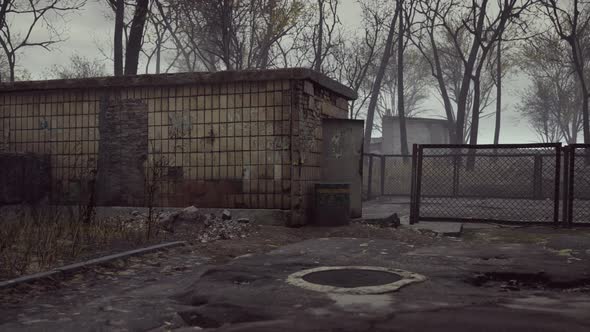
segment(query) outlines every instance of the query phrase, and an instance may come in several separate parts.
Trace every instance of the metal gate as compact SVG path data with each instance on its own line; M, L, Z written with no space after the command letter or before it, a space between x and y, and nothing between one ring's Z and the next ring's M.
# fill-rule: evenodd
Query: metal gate
M575 224L577 226L583 225L590 226L590 144L575 144L564 147L565 162L564 171L563 212L563 219L564 223L570 226Z
M363 194L365 199L369 199L379 196L409 196L411 192L412 155L392 155L370 154L365 154L363 160Z
M414 145L412 159L411 222L428 221L495 222L497 223L559 224L561 157L561 144L519 144L517 145ZM576 173L572 171L572 176L578 180L580 172ZM578 203L571 200L571 204L577 207ZM571 167L577 170L573 162ZM569 190L576 190L573 185ZM576 153L571 156L575 159Z

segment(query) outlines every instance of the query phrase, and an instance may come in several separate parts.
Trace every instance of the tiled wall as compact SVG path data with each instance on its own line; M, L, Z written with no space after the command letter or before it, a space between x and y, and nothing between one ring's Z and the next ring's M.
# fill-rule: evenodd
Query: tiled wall
M289 81L266 81L266 82L164 87L129 88L117 91L102 89L44 91L32 93L8 93L0 97L0 150L41 153L51 155L54 194L75 196L84 174L97 165L99 140L98 117L102 97L106 96L112 104L114 96L123 99L140 99L148 105L149 162L157 158L164 160L167 168L159 186L158 205L171 206L189 205L264 208L289 208L290 186L289 124L290 104Z
M35 93L5 93L0 96L0 150L10 152L30 152L50 155L52 179L52 194L66 197L75 196L79 186L79 180L87 170L96 167L98 148L98 123L99 97L94 91L78 91L43 92Z
M290 91L288 81L270 81L258 83L242 83L186 87L174 87L149 90L145 100L148 104L150 161L154 156L164 158L169 168L168 175L162 186L162 204L172 206L194 204L204 206L220 205L230 207L269 208L289 208L290 169L289 138Z
M57 197L69 196L74 197L86 181L85 174L97 166L99 139L99 111L117 99L139 99L147 105L148 119L148 144L149 152L146 173L155 160L166 165L160 182L156 205L167 206L201 206L257 208L306 209L312 182L319 180L321 156L321 117L347 117L347 101L319 85L304 80L275 80L269 81L198 85L154 86L143 87L46 90L26 92L7 92L0 96L0 151L41 153L51 155L53 191Z

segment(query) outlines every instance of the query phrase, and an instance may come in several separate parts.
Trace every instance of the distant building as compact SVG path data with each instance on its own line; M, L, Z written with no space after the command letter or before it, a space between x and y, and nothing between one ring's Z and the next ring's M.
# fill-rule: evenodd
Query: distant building
M411 153L412 144L449 144L450 140L447 120L443 119L419 118L407 118L406 122L408 145L409 152ZM383 135L379 145L377 141L371 143L371 151L376 151L373 153L390 154L401 154L401 147L399 117L385 116L382 120L382 131Z
M382 137L372 137L371 140L370 144L369 153L378 154L382 154L381 148L382 144Z

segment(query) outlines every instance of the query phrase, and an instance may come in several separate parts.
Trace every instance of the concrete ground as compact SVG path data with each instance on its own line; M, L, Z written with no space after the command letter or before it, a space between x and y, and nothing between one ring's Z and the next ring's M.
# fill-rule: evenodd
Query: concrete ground
M567 230L542 227L466 229L460 237L432 237L417 230L397 229L379 239L372 236L361 238L362 228L355 226L346 233L346 228L329 232L301 229L296 232L312 232L309 239L280 246L269 245L267 249L221 261L208 260L204 247L192 246L133 260L123 266L106 267L91 273L98 278L76 276L53 290L45 289L33 296L24 292L24 301L9 304L5 293L0 311L0 331L191 331L196 329L227 331L561 331L590 331L590 230ZM402 269L427 276L427 281L405 286L396 292L373 295L344 295L315 292L290 285L285 280L292 273L314 266L366 265ZM207 246L232 247L232 240ZM267 233L262 235L272 242L272 236Z
M0 292L0 331L190 331L197 330L244 331L590 331L590 229L557 229L550 227L503 227L495 225L451 223L423 223L408 225L409 201L404 197L366 202L363 211L364 220L388 220L395 212L403 225L398 229L361 224L329 229L309 227L298 229L264 226L249 238L188 246L129 260L76 275L62 282L23 287L7 292ZM395 292L370 295L352 295L317 292L293 286L285 281L291 274L311 267L358 265L400 269L425 275L426 281L405 286Z
M386 223L394 214L398 216L401 224L409 228L418 230L429 231L438 234L449 236L458 236L464 227L469 228L484 228L490 226L485 224L465 224L457 222L421 222L416 224L410 225L410 198L406 196L388 196L386 197L380 197L363 203L362 220L375 224Z

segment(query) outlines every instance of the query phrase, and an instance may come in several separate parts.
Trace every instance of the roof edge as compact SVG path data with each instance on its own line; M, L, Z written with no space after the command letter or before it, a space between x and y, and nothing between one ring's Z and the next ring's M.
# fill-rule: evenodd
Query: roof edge
M448 124L448 120L443 118L436 118L416 117L406 117L406 121L413 121L430 122L443 123ZM391 116L387 115L382 117L385 119L386 118L395 120L400 118L398 117L400 116Z
M75 79L66 79L31 81L23 81L7 83L0 83L0 92L10 92L67 89L126 87L130 86L137 87L167 85L184 85L197 83L202 84L247 81L296 80L309 80L340 95L348 100L353 100L357 98L357 93L348 87L320 73L307 68L287 68L285 69L251 70L233 71L204 72L161 74L147 74L128 76L116 76Z

